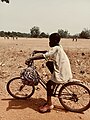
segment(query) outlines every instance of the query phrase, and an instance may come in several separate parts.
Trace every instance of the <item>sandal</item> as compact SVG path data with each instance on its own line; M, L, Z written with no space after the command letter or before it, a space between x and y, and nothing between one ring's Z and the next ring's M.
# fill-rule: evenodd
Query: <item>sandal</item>
M43 113L50 112L54 107L54 105L49 106L49 105L45 103L44 105L39 108L39 112Z

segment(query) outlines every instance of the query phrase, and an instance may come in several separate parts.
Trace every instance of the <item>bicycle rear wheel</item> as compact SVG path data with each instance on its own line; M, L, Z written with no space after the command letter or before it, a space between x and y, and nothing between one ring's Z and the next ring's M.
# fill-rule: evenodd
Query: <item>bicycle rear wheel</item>
M84 85L77 82L71 82L64 84L61 88L59 92L59 96L58 94L59 100L60 102L65 109L70 111L73 112L82 112L90 108L90 90Z
M7 86L7 90L9 94L13 97L17 99L25 99L30 97L34 94L35 88L34 86L31 86L23 84L23 83L20 77L16 77L12 79L8 82L6 88Z

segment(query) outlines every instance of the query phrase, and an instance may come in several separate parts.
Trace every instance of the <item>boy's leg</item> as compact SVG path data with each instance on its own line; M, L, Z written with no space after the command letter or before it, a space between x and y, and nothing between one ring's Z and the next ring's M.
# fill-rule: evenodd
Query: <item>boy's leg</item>
M52 81L50 79L47 83L47 103L48 105L52 105L51 97L53 93L53 91L56 85L57 84Z
M51 86L54 87L54 81L53 83L50 79L47 83L47 102L50 106L52 104L51 99L52 91ZM46 65L51 73L52 74L54 70L54 66L52 61L48 61L47 63L46 61Z
M54 70L54 66L52 61L48 61L47 63L46 61L46 65L51 73L52 74Z
M39 109L39 111L45 113L43 112L47 112L51 110L54 106L52 104L51 97L56 84L52 81L50 79L47 83L47 102L43 107L42 105ZM52 74L54 70L53 62L49 61L46 63L46 65L51 73Z
M52 104L51 97L53 93L53 91L56 85L57 84L52 81L50 79L47 83L47 103L43 106L41 106L39 110L41 111L39 112L44 112L42 113L50 111L52 109L53 109L54 106Z

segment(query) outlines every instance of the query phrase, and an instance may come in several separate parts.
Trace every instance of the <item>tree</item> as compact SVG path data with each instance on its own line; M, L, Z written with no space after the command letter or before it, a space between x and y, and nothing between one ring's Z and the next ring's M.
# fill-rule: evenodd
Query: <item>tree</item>
M9 0L0 0L3 2L9 3Z
M67 30L65 30L65 31L61 29L58 29L58 34L59 34L61 38L66 38L70 36L70 32L69 34Z
M4 31L0 31L0 36L3 37L5 36L5 32Z
M31 37L38 38L40 34L40 32L39 27L35 26L34 27L30 29L30 31Z
M84 29L79 35L80 38L86 38L86 39L90 38L90 30L89 30L85 28Z
M38 36L41 38L48 38L49 35L44 33L45 32L40 32L42 33Z

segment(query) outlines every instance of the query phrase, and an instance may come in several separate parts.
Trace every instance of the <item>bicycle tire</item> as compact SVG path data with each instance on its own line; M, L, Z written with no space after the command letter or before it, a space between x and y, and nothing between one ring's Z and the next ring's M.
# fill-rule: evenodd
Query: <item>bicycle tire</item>
M6 87L9 94L13 97L17 99L25 99L29 98L33 95L35 91L35 87L34 86L24 85L20 77L16 77L14 78L13 78L8 82ZM24 94L24 92L25 92L25 93Z
M84 85L80 83L76 82L71 82L64 84L61 88L59 92L59 93L58 97L61 104L66 110L73 112L78 112L79 113L84 111L90 108L90 91L87 86ZM73 94L71 95L70 91L71 93L73 89ZM86 93L86 98L85 96ZM84 101L85 99L85 103ZM87 103L86 101L87 99ZM75 107L74 105L75 103ZM82 101L79 101L80 100Z

